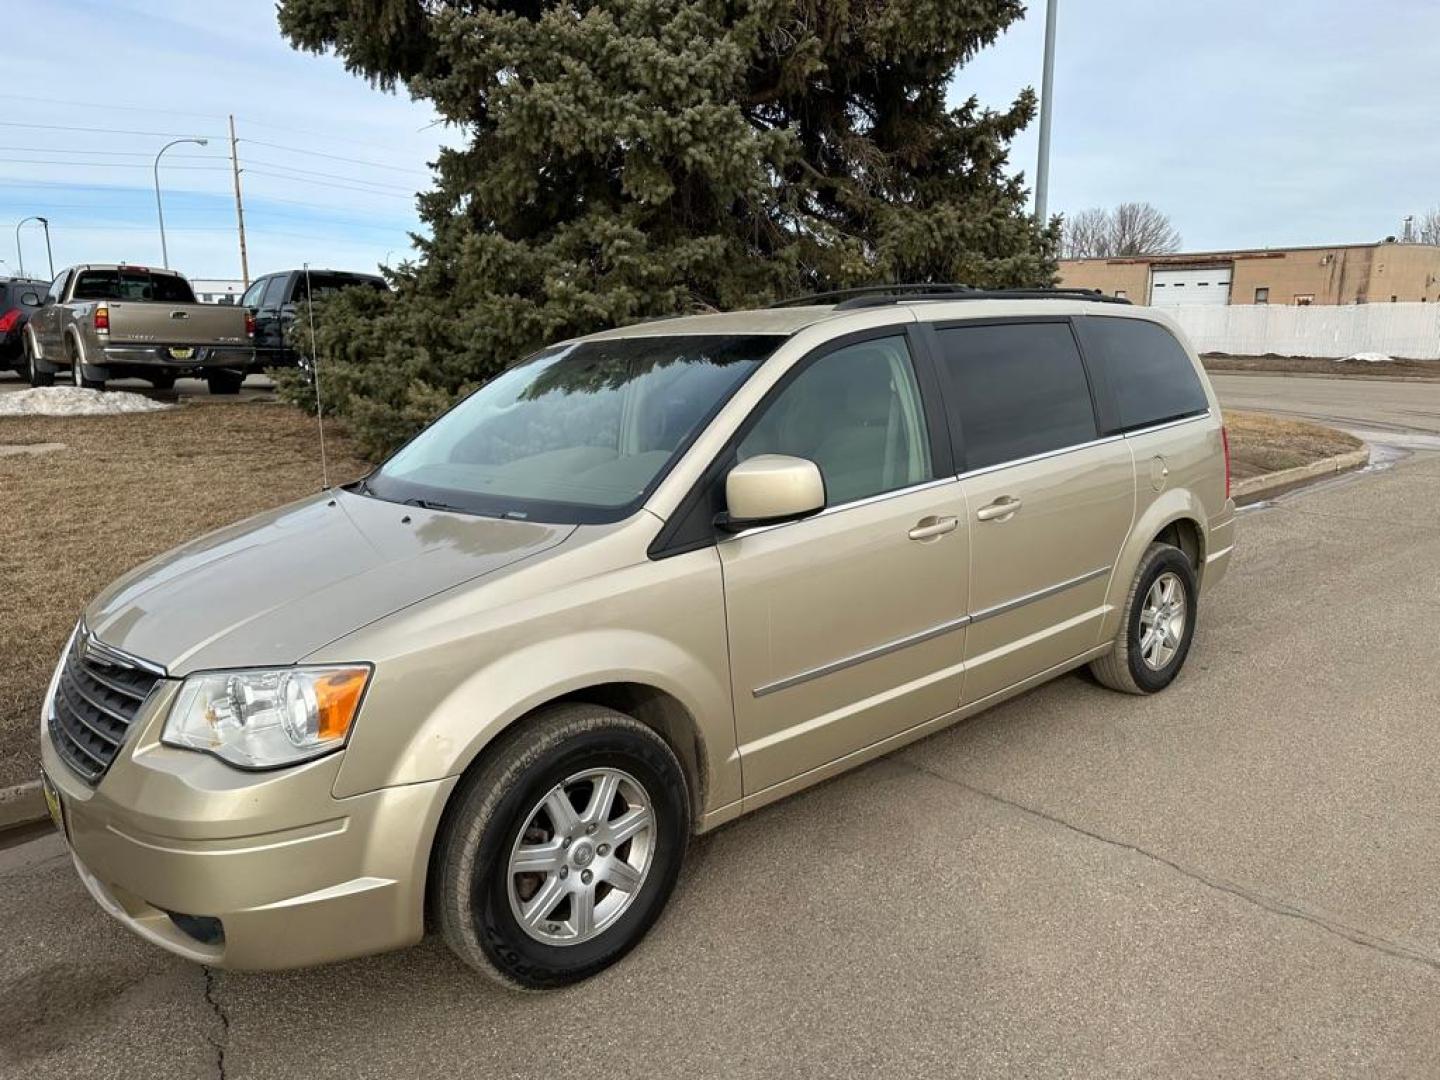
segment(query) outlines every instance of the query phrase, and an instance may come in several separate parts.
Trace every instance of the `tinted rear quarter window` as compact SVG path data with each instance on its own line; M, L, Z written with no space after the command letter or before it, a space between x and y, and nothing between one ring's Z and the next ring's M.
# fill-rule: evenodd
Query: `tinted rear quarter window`
M958 458L967 471L1089 442L1097 437L1097 427L1086 373L1068 321L963 326L938 329L946 401Z
M1106 387L1114 415L1106 418L1107 431L1125 431L1201 413L1208 409L1208 399L1188 354L1171 333L1162 325L1141 319L1097 316L1086 316L1076 320L1085 345L1087 362L1098 383Z

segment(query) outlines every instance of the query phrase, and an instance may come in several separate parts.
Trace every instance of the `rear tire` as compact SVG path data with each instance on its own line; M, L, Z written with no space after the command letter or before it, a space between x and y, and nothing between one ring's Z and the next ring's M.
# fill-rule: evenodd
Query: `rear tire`
M659 916L674 887L690 830L690 806L685 775L672 749L654 731L627 715L592 704L567 704L544 710L503 740L491 758L468 776L454 794L434 852L430 891L436 923L450 948L467 964L509 989L552 989L594 975L633 949Z
M212 395L233 395L238 394L245 377L243 373L227 371L215 371L206 375L206 380L209 391Z
M86 375L86 366L81 359L80 354L72 341L66 349L70 360L73 384L78 388L89 389L100 391L105 390L105 380L92 378Z
M1121 625L1112 652L1090 663L1090 671L1100 683L1112 689L1131 694L1151 694L1163 689L1175 679L1185 661L1193 638L1198 610L1198 588L1194 569L1184 552L1173 546L1152 541L1144 553L1121 610Z
M40 388L53 386L55 381L55 374L53 370L48 370L48 364L43 371L41 366L42 362L35 357L28 334L24 340L24 354L29 383L31 387Z

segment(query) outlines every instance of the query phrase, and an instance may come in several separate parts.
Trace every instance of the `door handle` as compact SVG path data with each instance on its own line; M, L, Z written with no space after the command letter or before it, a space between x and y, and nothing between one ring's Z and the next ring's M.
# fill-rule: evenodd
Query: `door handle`
M1007 496L1003 496L977 511L977 518L981 521L1001 521L1006 520L1020 510L1023 502L1018 498Z
M958 525L958 517L928 517L922 519L917 525L909 530L908 535L911 540L925 540L934 538L953 531Z

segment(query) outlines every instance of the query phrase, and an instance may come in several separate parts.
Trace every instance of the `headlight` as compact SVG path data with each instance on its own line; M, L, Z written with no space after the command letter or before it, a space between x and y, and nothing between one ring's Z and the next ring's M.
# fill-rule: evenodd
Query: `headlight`
M161 740L168 745L209 752L238 767L256 769L290 765L314 758L344 745L372 670L368 665L246 670L197 674L186 679L170 711Z

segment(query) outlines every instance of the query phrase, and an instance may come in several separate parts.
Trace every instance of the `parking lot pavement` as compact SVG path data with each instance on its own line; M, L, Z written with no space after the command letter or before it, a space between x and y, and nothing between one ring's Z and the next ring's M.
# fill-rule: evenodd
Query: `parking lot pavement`
M1204 600L1200 634L1181 680L1157 698L1124 698L1073 675L697 841L670 912L628 960L588 983L548 997L504 994L469 974L438 944L313 971L260 975L205 972L134 941L90 903L53 836L0 854L0 1075L39 1077L213 1076L272 1077L632 1075L706 1077L998 1076L1432 1076L1440 1053L1440 788L1433 780L1440 749L1440 640L1433 632L1440 559L1440 454L1420 450L1385 468L1343 478L1244 512L1231 576ZM1413 410L1440 404L1437 387L1408 387Z
M138 393L161 400L173 400L177 398L204 398L208 396L208 389L203 379L178 379L173 391L157 391L147 381L140 379L118 379L107 382L107 389ZM273 394L273 383L266 375L252 375L247 378L240 391L239 400L268 397ZM0 393L20 391L29 388L28 382L11 371L0 371ZM57 384L63 384L64 375L57 377ZM236 396L219 400L237 400Z

